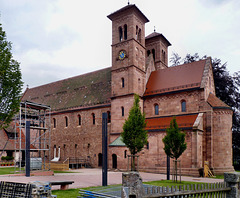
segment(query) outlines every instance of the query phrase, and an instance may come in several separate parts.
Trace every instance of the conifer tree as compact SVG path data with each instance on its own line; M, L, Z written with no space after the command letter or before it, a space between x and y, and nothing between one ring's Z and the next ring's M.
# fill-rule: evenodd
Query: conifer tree
M19 64L17 61L13 60L11 51L12 47L11 48L11 43L7 41L6 37L6 33L2 30L2 26L0 23L0 128L7 126L11 121L16 112L19 110L20 98L21 89L23 84L21 80L21 73L19 68Z
M140 99L138 95L134 95L134 102L133 106L130 110L128 119L125 122L123 126L123 133L121 134L122 138L123 141L129 150L132 156L131 170L134 171L136 170L135 165L135 155L143 149L144 145L146 145L148 136L147 135L147 131L145 130L146 124L145 119L145 115L142 113L139 105Z

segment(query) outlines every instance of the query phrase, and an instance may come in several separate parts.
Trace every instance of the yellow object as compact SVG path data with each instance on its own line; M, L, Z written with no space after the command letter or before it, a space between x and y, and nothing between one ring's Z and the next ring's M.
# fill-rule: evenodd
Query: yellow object
M213 177L214 176L209 167L209 163L210 162L206 161L204 163L204 177Z

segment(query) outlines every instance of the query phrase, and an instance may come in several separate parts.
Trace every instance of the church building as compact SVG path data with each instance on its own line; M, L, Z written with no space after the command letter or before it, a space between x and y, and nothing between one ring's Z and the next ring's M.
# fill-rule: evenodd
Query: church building
M228 171L233 171L232 160L232 109L216 97L211 60L210 57L200 61L172 67L168 67L168 48L171 44L163 34L155 32L145 37L145 23L149 22L148 18L141 12L136 5L130 4L107 16L112 22L112 66L100 70L32 88L27 88L22 97L21 101L29 101L51 106L51 151L53 159L54 148L61 148L60 161L70 158L83 158L88 159L91 167L98 167L102 165L102 113L106 112L108 116L108 169L127 170L128 157L130 153L121 140L120 136L123 124L128 117L129 111L133 104L135 94L140 95L140 106L146 117L148 136L148 144L139 154L139 170L158 173L166 173L166 156L162 139L166 134L166 130L169 126L171 119L175 116L180 129L186 133L187 148L180 158L181 162L182 174L197 176L207 160L215 175Z

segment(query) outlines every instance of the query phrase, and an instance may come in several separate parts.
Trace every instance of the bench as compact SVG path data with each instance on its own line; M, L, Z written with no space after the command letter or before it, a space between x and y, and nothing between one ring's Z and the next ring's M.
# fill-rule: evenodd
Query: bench
M64 190L68 189L70 184L74 183L74 181L50 181L49 184L50 182L51 186L56 185L60 185L60 190Z

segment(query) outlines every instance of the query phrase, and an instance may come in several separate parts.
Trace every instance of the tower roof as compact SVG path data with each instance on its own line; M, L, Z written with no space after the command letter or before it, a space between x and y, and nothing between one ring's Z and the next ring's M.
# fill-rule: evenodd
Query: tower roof
M130 11L134 12L142 18L145 23L149 22L148 18L139 10L135 4L131 4L129 5L128 5L114 12L107 16L110 20L114 20L117 17L122 14L125 14Z
M156 39L161 38L167 42L168 46L171 46L171 44L166 38L163 34L159 33L154 31L154 32L149 35L145 38L146 41L152 39Z

